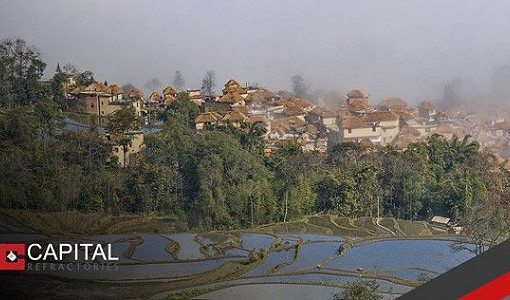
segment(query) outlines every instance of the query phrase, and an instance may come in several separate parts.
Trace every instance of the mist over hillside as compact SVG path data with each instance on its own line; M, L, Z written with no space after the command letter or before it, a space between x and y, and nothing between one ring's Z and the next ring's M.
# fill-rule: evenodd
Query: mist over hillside
M399 97L414 105L425 99L454 103L459 101L492 104L506 104L510 90L510 40L510 22L505 14L510 4L504 1L492 1L490 6L480 1L338 1L229 1L215 2L193 1L76 1L58 0L49 5L43 2L22 0L16 1L1 0L0 23L0 37L20 37L39 47L48 63L46 75L51 76L57 63L71 63L82 69L89 69L100 79L143 87L157 79L162 87L170 83L175 70L181 71L187 88L199 88L206 70L215 70L217 77L217 89L231 77L242 83L257 84L276 91L291 89L291 77L299 73L305 78L312 92L325 95L333 93L342 94L356 87L369 93L374 103L389 97Z

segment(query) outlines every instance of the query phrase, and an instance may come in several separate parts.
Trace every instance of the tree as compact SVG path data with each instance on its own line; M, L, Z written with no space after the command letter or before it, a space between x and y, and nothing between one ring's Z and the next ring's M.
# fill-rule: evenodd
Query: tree
M291 78L293 94L298 97L306 97L308 90L307 92L307 87L305 83L305 81L301 75L295 75Z
M201 92L204 99L209 100L214 94L214 90L216 82L215 81L215 72L212 70L208 70L205 75L202 81L202 85Z
M62 68L63 73L67 75L71 75L73 76L78 75L79 71L73 64L67 63Z
M175 86L179 91L183 89L185 84L185 82L182 75L180 71L177 70L174 75L173 82L173 86Z
M53 100L59 107L64 109L67 105L66 100L67 100L66 95L65 85L66 81L66 76L62 71L59 64L58 66L57 64L57 68L52 80L50 88L51 90L51 96Z
M112 114L109 118L108 124L108 128L110 132L123 133L127 131L132 130L138 128L138 121L134 107L130 105L128 105Z
M78 73L76 81L78 86L85 86L89 85L95 81L93 73L90 71L85 71L80 73Z
M128 84L124 84L121 88L122 88L123 97L127 98L129 93L134 89L134 85L131 83L126 83Z
M377 293L377 289L379 288L379 284L375 280L367 281L358 280L352 283L347 283L342 293L336 294L334 297L335 300L377 300L382 299L382 296Z
M45 96L44 89L39 83L47 64L42 61L40 52L34 46L28 46L26 42L22 39L5 39L0 42L0 105L7 106L13 108L17 106L34 103Z

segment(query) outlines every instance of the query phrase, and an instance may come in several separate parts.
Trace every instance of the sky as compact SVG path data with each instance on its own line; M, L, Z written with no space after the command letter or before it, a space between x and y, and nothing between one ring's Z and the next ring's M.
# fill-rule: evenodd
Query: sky
M460 78L473 93L484 93L489 89L491 77L498 67L510 65L510 1L437 0L337 0L277 0L248 1L242 0L189 0L181 1L159 0L89 0L85 1L63 0L0 0L0 38L21 37L41 51L47 64L46 76L51 76L57 64L72 63L79 69L92 71L98 79L121 85L129 82L141 87L152 78L158 78L164 85L171 83L175 70L182 72L188 88L199 88L205 72L210 69L215 71L217 78L217 91L231 77L242 83L257 84L274 90L291 89L291 76L301 74L313 89L333 89L344 92L357 88L369 93L375 102L388 97L400 97L412 103L441 97L445 83Z

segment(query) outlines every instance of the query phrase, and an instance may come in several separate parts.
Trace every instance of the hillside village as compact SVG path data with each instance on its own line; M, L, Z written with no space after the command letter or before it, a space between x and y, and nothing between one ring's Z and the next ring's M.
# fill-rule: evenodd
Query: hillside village
M481 144L482 148L496 154L503 161L510 156L510 117L503 113L471 112L462 107L453 107L440 111L432 101L423 101L415 108L410 107L405 101L399 98L384 99L376 105L369 94L359 89L353 89L345 95L345 100L334 109L312 104L309 100L297 97L286 91L273 92L262 87L243 85L231 78L224 86L221 94L204 97L199 89L186 89L189 99L201 110L195 119L196 132L202 132L213 126L224 126L228 124L235 127L240 127L244 124L258 124L265 128L264 138L266 142L265 153L268 155L284 143L291 141L301 146L303 151L325 152L329 147L342 142L351 142L362 143L365 147L386 146L392 145L397 149L406 149L409 144L424 140L434 134L439 134L448 139L469 135ZM133 88L126 96L117 84L110 85L94 82L87 86L77 86L72 76L68 76L65 85L69 109L103 117L106 117L126 106L133 106L137 116L147 124L153 116L160 112L175 99L179 91L170 85L160 92L154 91L147 98L139 88ZM130 154L140 151L143 145L143 131L126 133L134 142L127 147L113 146L114 151L122 165L128 164Z

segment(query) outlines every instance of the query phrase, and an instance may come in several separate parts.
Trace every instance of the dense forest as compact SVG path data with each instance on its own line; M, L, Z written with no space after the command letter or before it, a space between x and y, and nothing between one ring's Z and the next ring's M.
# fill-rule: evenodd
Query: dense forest
M309 214L330 213L351 217L372 216L388 216L405 219L427 219L434 215L443 215L473 227L508 228L510 201L509 174L501 168L497 159L489 153L480 151L478 143L467 137L447 140L436 134L426 141L413 144L404 151L398 151L392 147L376 148L355 143L344 143L333 146L327 153L303 153L298 145L286 144L268 156L264 155L264 128L258 124L246 124L241 127L211 127L204 133L197 133L193 121L199 110L183 92L162 113L163 124L160 131L145 135L145 147L130 167L121 168L111 155L110 146L95 127L87 131L73 132L64 130L61 121L66 114L61 87L61 74L57 72L51 85L42 87L38 83L43 71L9 72L8 62L3 58L0 62L0 157L0 203L2 208L31 209L50 211L78 210L83 212L130 213L155 213L174 217L192 228L211 229L227 229L253 226L272 222L293 220ZM110 118L111 124L121 124L131 112L124 110Z

